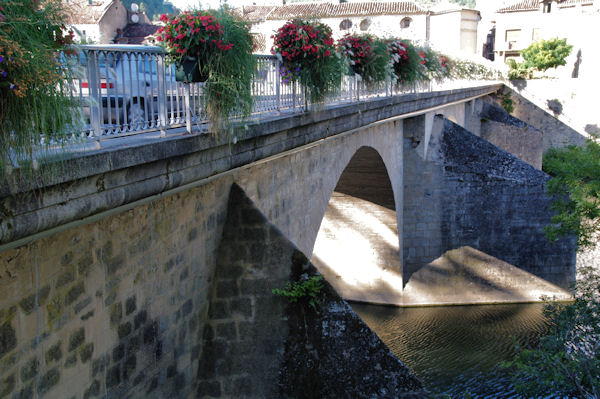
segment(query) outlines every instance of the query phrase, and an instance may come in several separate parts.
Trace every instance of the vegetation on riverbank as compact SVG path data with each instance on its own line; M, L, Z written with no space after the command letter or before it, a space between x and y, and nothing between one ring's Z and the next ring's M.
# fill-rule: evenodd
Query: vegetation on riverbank
M575 301L569 304L548 302L544 312L551 322L550 333L542 338L536 348L522 348L513 361L506 366L513 368L514 383L519 392L530 397L550 394L571 397L600 398L600 272L588 266L578 271L578 280L573 290ZM570 146L566 148L549 150L544 157L544 170L553 176L548 185L548 193L557 197L552 207L556 213L552 220L553 224L546 228L547 237L552 240L565 235L575 235L581 248L595 247L600 229L600 144L590 140L585 147Z

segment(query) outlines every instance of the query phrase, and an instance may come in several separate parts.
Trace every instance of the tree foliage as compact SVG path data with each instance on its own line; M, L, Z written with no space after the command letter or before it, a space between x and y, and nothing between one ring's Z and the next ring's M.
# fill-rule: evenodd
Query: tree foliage
M521 52L521 54L524 60L525 66L533 68L541 71L545 71L551 68L555 68L566 64L566 57L568 57L573 47L572 45L567 44L566 39L551 38L553 39L536 41Z
M526 397L543 397L547 395L554 397L600 398L600 274L592 269L588 268L580 271L581 277L574 291L575 300L572 304L548 303L545 308L545 314L551 321L549 334L541 338L539 345L534 349L521 349L513 361L505 365L513 369L513 379L516 389Z
M163 14L175 14L179 13L179 9L173 5L170 1L166 0L145 0L141 1L131 0L122 0L123 5L129 10L132 3L137 3L142 11L152 20L156 20Z
M553 202L552 209L557 212L552 219L552 225L547 226L545 230L548 237L553 240L565 235L574 234L578 237L579 246L593 246L594 233L600 229L600 144L589 140L585 147L570 146L562 149L551 149L544 155L543 164L544 171L554 177L549 181L547 188L549 194L558 198Z

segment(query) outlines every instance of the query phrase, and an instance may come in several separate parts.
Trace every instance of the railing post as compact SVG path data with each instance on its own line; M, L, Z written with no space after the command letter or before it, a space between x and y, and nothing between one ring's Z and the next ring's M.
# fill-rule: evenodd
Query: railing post
M297 112L296 111L297 102L296 93L296 88L297 84L294 80L292 87L293 106L293 113Z
M277 111L279 114L281 107L281 86L280 63L277 59L276 62L276 73L277 71L276 78L276 105Z
M97 51L88 51L86 55L87 59L88 89L89 93L90 120L91 134L98 139L102 134L102 102L99 90L100 84L99 69L97 59Z
M167 105L166 103L167 93L165 75L165 65L164 54L158 54L157 57L157 88L158 106L159 128L161 133L161 137L166 136L167 116Z
M191 111L190 98L190 85L189 83L185 83L183 84L184 90L184 106L185 112L186 130L189 135L192 131Z

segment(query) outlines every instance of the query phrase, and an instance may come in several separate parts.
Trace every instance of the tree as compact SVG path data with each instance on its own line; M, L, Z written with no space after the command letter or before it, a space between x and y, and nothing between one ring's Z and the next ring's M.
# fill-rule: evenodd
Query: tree
M558 198L552 203L552 209L557 212L552 219L552 225L547 226L545 230L548 237L555 241L558 237L573 234L578 237L578 244L585 247L594 245L595 232L600 231L600 144L590 140L585 147L570 146L562 149L551 149L544 155L543 164L544 171L554 177L548 182L548 193Z
M176 7L168 0L145 0L140 3L135 0L123 0L123 5L128 9L130 9L132 3L139 3L140 9L152 20L157 20L163 14L178 14L180 10Z
M540 339L539 345L532 349L520 349L514 360L505 365L512 368L515 388L527 397L548 395L564 397L600 398L600 271L587 266L578 272L578 280L573 292L575 300L569 304L546 303L545 314L550 319L550 332ZM600 231L600 145L590 140L585 147L570 146L566 148L549 150L544 156L543 168L554 177L548 182L548 193L557 197L552 207L558 213L552 218L553 224L545 229L550 240L568 234L576 234L580 246L595 246L594 239Z
M551 321L549 334L541 338L537 348L520 350L512 362L504 363L505 367L511 367L513 371L513 381L516 389L526 397L540 397L548 395L556 397L600 398L600 273L589 268L581 271L581 278L574 291L575 301L571 304L548 303L545 308L545 314Z
M568 45L565 39L552 38L548 40L541 40L533 43L521 52L521 56L523 57L525 66L533 68L542 71L560 66L564 66L566 63L566 57L568 57L573 47L572 45Z

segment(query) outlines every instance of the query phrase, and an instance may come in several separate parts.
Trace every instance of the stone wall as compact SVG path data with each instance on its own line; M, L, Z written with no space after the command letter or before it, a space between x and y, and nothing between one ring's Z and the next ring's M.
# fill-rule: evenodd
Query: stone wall
M516 91L505 86L504 91L510 93L513 102L514 108L512 115L519 119L543 132L543 153L550 148L558 148L570 145L582 145L588 137L583 135L546 111L527 99Z
M405 128L404 166L405 172L404 211L406 215L403 229L405 278L446 251L464 246L469 246L530 272L564 288L573 280L575 271L575 245L573 239L566 239L553 243L547 241L541 228L550 222L550 198L545 195L545 183L548 178L545 174L504 151L473 135L449 121L436 116L428 156L424 160L415 149L416 145L409 129Z
M201 325L205 318L210 275L214 267L216 247L225 217L227 186L214 183L138 207L132 210L63 232L0 254L0 357L0 397L109 398L132 397L186 397L196 379L198 359L201 353Z
M425 394L420 383L332 289L326 282L318 297L318 312L314 311L302 298L294 305L287 304L287 300L272 293L272 288L283 288L288 281L300 281L302 276L315 275L316 271L303 254L274 226L268 221L239 187L232 185L227 220L219 250L210 304L209 319L204 329L204 350L199 369L197 391L198 397L243 398L320 398L361 397L378 398L423 397Z
M498 147L514 155L538 169L542 170L543 140L543 135L542 131L508 114L505 110L498 106L488 102L482 101L480 114L481 120L481 127L479 136Z

